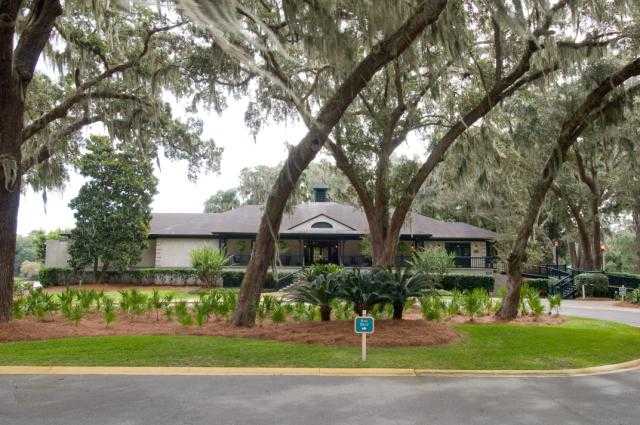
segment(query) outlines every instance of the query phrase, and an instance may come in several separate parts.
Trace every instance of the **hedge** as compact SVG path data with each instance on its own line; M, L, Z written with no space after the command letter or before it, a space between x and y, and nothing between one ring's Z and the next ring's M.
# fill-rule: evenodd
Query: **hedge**
M530 279L524 279L524 283L528 285L528 287L537 289L540 295L544 297L548 295L549 288L550 284L550 280L546 278L532 278Z
M116 271L106 271L103 276L103 283L123 283L143 286L156 284L181 286L182 285L202 285L195 270L191 268L142 268L122 272ZM42 268L39 274L39 281L44 286L58 286L71 285L94 281L93 272L87 271L75 272L69 268ZM223 271L222 275L223 287L240 287L244 276L244 271ZM267 273L264 289L273 289L277 286L271 273ZM289 283L285 275L280 278L280 287Z
M640 288L640 274L624 273L606 273L609 280L609 285L616 286L624 286L628 288Z
M442 283L442 289L450 291L450 290L457 289L462 291L475 289L476 288L483 288L489 292L493 292L495 280L493 276L476 275L466 274L446 274Z
M604 273L582 273L574 277L574 282L580 293L582 285L585 285L585 290L592 296L602 296L609 297L609 279Z

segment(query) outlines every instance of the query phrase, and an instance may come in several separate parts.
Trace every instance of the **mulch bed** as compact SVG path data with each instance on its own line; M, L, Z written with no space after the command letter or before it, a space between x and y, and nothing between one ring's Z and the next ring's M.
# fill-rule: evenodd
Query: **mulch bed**
M310 322L262 323L250 328L237 328L222 320L212 319L202 327L194 326L185 327L175 322L169 322L162 318L157 322L154 317L138 317L131 320L125 315L120 315L115 323L107 328L99 314L89 314L76 326L57 314L53 321L39 322L30 318L0 324L0 342L13 341L39 340L57 338L89 336L138 335L198 335L253 338L269 340L338 346L359 346L362 338L354 334L353 321ZM433 322L421 320L377 320L375 328L375 333L368 338L368 345L377 347L428 346L448 344L456 340L460 337L450 324L442 322Z

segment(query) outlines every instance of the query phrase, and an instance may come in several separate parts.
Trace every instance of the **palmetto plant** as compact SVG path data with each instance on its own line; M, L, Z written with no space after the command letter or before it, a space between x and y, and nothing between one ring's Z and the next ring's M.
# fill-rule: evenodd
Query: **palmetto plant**
M191 263L201 281L205 283L206 286L211 287L215 286L216 282L223 270L229 263L229 258L224 251L205 246L191 251Z
M428 295L423 296L420 300L421 309L424 319L437 321L441 319L446 314L447 310L446 304L439 294L433 293Z
M76 293L77 300L79 305L86 311L90 310L94 302L96 295L95 290L81 290Z
M193 321L192 317L185 301L179 301L175 306L175 315L179 323L184 326L188 326L192 325Z
M285 306L281 303L277 303L273 308L271 312L270 318L273 323L281 323L285 321L286 319L286 311Z
M147 303L148 309L155 311L156 321L159 321L160 315L160 311L164 305L164 301L160 294L160 292L156 289L154 289L149 297L148 296Z
M410 268L396 268L395 270L389 269L383 269L372 272L372 278L378 288L377 294L384 300L392 304L393 308L393 319L397 320L401 320L405 306L408 300L414 297L421 297L430 286L428 281L423 273L411 273Z
M20 297L13 300L12 309L12 318L16 320L18 320L22 319L25 315L25 310L26 300L24 297Z
M555 311L556 316L557 315L559 314L559 310L562 302L562 298L560 294L553 294L555 295L551 295L548 297L549 307L549 314L551 314Z
M352 306L348 303L338 299L334 299L331 303L332 312L337 320L348 320L352 319L353 315L353 310Z
M537 318L544 313L544 306L542 302L541 298L537 289L530 286L525 293L526 301L530 310L533 315Z
M374 278L372 273L363 272L357 269L352 271L340 273L340 279L338 297L346 300L352 303L355 313L360 315L363 310L370 311L375 304L385 301L380 294L380 288L378 280Z
M105 297L102 303L102 308L103 318L107 326L114 322L116 318L116 312L115 303L113 299L109 297Z
M311 281L301 281L291 287L288 291L286 296L287 300L294 302L311 304L319 307L322 321L329 321L331 316L331 302L339 295L341 276L339 273L331 273L323 275L318 275Z
M451 316L457 315L461 314L462 310L463 296L462 292L456 289L451 291L451 297L448 305L447 306L447 313Z
M486 291L482 288L476 288L472 290L465 292L463 296L463 308L465 312L470 318L471 321L474 321L477 316L481 315L485 311L486 305L486 300L488 299L488 295Z

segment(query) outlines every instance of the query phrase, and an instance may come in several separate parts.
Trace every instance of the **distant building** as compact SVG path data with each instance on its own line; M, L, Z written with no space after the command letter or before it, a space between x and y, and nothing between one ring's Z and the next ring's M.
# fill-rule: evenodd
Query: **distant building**
M314 192L314 201L298 205L284 215L279 231L280 242L279 246L280 264L285 267L300 267L316 263L334 263L349 267L366 267L371 265L371 258L365 253L363 241L369 234L368 224L363 210L354 206L328 201L327 187L315 187ZM232 266L243 267L248 263L264 209L259 205L246 205L229 211L220 213L154 213L151 221L149 246L143 254L138 267L176 268L190 266L190 252L195 248L205 245L225 250L230 257ZM456 266L463 269L484 270L493 269L492 245L497 237L494 232L464 223L439 221L416 213L410 213L402 229L397 261L400 264L407 260L412 250L439 246L456 255ZM46 263L47 267L66 267L68 258L67 251L67 241L48 241Z

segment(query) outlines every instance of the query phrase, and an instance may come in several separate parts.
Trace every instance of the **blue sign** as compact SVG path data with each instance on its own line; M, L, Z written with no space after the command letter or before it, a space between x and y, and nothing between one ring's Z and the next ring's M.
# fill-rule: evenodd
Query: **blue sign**
M370 334L374 332L374 318L369 316L359 316L355 318L354 326L356 334Z

